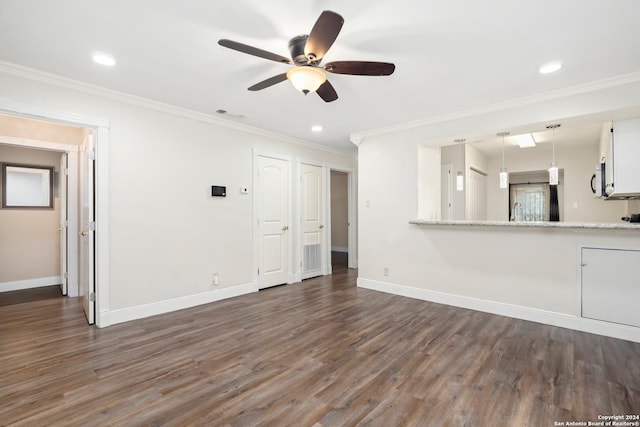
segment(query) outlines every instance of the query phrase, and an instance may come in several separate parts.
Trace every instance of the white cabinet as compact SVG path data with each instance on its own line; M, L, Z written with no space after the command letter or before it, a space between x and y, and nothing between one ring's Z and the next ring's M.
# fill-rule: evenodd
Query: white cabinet
M583 247L581 251L582 287L582 317L640 327L640 250L605 249Z
M610 141L610 146L600 152L604 151L606 158L606 189L607 195L611 198L627 198L640 196L640 169L639 165L640 153L640 118L623 120L613 122L613 131Z

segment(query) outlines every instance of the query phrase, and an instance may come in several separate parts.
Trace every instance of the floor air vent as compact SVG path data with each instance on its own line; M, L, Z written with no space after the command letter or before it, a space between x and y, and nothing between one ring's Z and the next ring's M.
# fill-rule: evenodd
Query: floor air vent
M303 273L319 270L321 265L321 250L320 252L321 244L313 244L309 245L304 245Z

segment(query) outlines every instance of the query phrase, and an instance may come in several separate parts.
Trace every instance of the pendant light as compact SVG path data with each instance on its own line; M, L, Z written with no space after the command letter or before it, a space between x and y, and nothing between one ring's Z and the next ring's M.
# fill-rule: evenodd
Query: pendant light
M548 169L549 175L549 185L558 185L559 181L559 174L557 164L555 160L555 130L561 126L560 124L553 124L546 127L552 130L552 160L550 168Z
M496 135L502 137L502 168L500 169L499 180L499 188L504 189L508 188L508 173L505 167L505 158L504 154L505 148L505 136L509 136L510 132L500 132Z
M464 191L464 177L462 173L463 172L457 172L456 181L456 190L459 191Z

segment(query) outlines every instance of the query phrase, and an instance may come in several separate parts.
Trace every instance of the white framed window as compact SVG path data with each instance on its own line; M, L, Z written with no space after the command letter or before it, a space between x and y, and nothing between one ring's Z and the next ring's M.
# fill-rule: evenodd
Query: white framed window
M525 183L521 184L510 184L510 221L548 221L550 213L550 187L548 183Z

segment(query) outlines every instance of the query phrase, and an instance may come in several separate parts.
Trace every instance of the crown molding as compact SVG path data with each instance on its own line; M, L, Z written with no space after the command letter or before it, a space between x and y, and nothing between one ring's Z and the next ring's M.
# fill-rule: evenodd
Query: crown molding
M640 82L640 72L634 72L583 84L571 86L564 88L490 104L483 106L440 115L432 116L387 127L352 133L349 139L359 147L366 138L424 127L451 121L522 107L566 97L578 95L596 91Z
M268 130L219 118L212 115L145 98L68 78L0 60L0 73L18 77L105 98L124 103L210 124L280 141L335 154L356 157L357 153L350 150L344 150L319 144Z
M350 137L350 141L354 144L359 147L362 143L364 139L364 136L361 134L351 134Z

